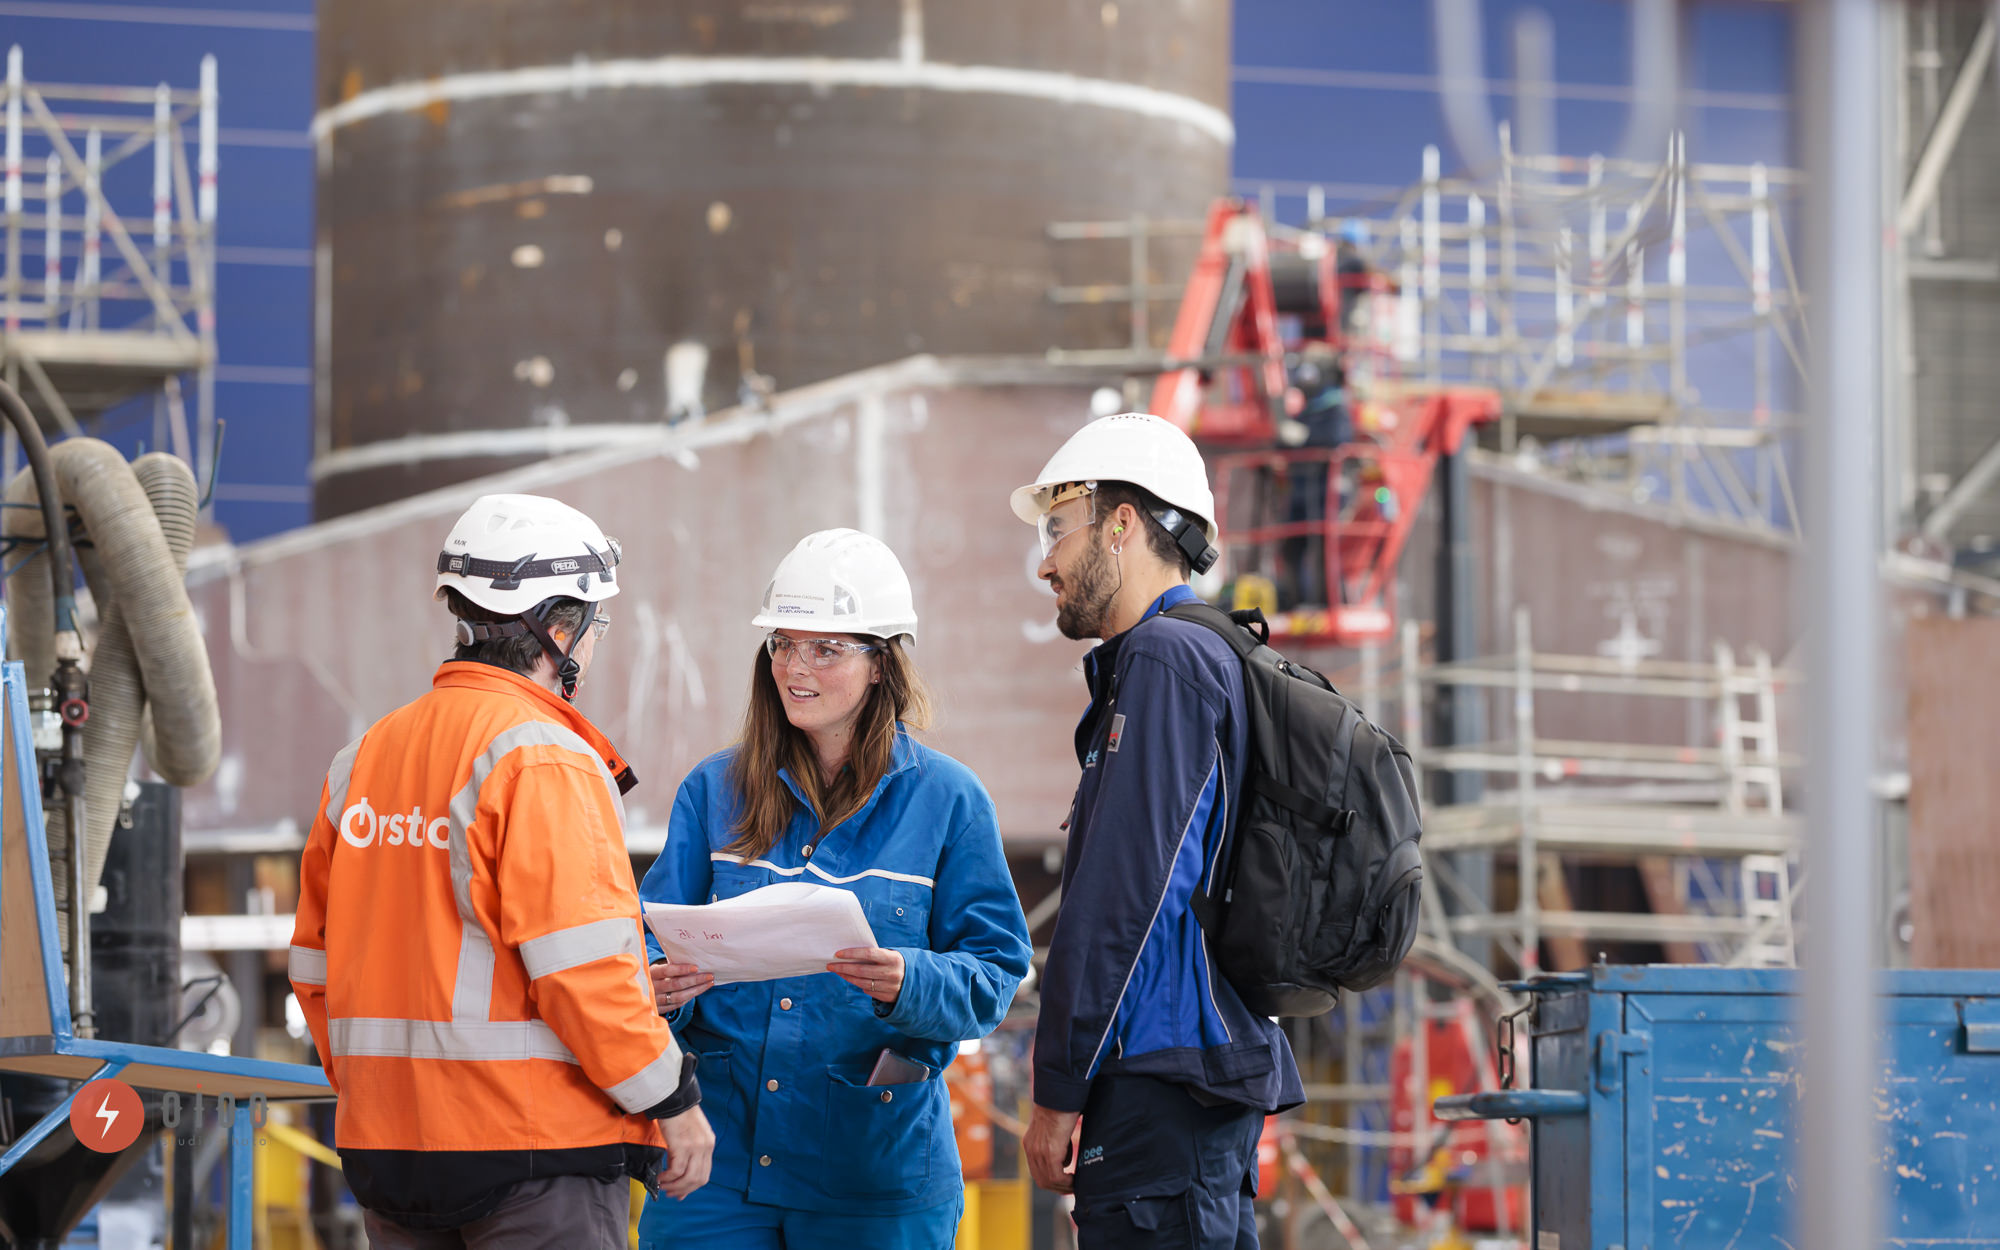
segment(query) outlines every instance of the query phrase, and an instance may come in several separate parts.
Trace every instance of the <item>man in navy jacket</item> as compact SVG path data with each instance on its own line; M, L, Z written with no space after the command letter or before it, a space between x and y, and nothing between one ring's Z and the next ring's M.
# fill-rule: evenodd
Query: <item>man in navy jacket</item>
M1166 1244L1249 1250L1257 1245L1253 1213L1257 1141L1263 1117L1304 1101L1300 1079L1286 1039L1274 1021L1251 1012L1216 966L1190 903L1218 872L1246 769L1247 738L1240 662L1225 642L1201 626L1159 615L1165 608L1194 597L1186 578L1213 561L1213 500L1199 453L1185 433L1159 417L1134 413L1103 418L1081 429L1012 500L1016 514L1039 527L1044 557L1039 573L1057 594L1059 628L1070 638L1103 640L1084 662L1092 702L1075 734L1082 775L1068 825L1062 901L1043 978L1034 1059L1034 1112L1025 1142L1033 1178L1046 1189L1074 1193L1081 1250Z

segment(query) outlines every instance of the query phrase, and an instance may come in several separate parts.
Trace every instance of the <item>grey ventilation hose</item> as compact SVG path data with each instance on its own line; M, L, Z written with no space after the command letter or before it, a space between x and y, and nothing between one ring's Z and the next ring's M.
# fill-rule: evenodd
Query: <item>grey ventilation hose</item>
M100 626L91 659L91 721L85 726L86 810L85 880L97 883L148 703L159 729L153 766L173 785L197 785L212 775L220 755L220 725L212 674L182 577L194 533L195 487L191 473L172 456L149 456L132 466L113 447L98 440L72 438L50 449L59 491L80 516L91 546L82 562L99 609ZM18 617L11 648L26 662L44 640L30 575L10 588ZM22 475L9 488L9 498L35 498L34 484ZM29 512L8 508L9 524L20 526Z

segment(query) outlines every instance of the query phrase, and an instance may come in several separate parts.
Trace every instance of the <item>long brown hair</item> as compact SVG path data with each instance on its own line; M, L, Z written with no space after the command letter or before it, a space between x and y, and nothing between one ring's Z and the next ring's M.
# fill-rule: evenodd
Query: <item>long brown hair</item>
M890 639L870 657L881 677L871 686L859 714L848 762L837 778L828 784L809 736L792 725L784 709L770 659L761 642L754 658L750 694L737 751L727 774L743 803L728 852L747 862L770 851L794 816L796 799L778 772L785 767L809 802L822 834L861 810L891 766L898 721L913 729L928 729L931 717L930 694L900 639Z

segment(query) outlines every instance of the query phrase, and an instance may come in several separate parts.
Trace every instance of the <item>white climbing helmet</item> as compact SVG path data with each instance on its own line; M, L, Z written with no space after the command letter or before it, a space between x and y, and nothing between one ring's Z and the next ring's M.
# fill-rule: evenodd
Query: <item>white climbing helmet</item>
M621 550L588 516L558 500L534 495L494 494L479 497L456 522L437 560L436 598L442 600L450 588L489 612L510 616L524 614L551 597L564 596L595 604L619 594L616 572Z
M759 629L808 629L885 638L905 636L914 641L918 622L909 581L894 553L881 541L857 530L841 528L816 532L805 537L779 563L752 624Z

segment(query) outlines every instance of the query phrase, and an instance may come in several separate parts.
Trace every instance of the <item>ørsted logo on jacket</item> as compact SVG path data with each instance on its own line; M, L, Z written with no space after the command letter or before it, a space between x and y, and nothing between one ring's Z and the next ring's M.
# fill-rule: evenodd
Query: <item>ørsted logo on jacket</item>
M344 842L357 848L366 848L379 842L389 846L433 847L439 849L449 849L450 818L442 816L426 821L421 807L413 807L409 812L385 815L377 812L364 795L341 813L338 830Z

